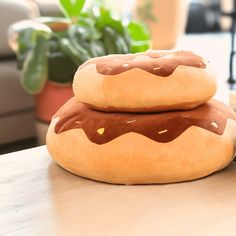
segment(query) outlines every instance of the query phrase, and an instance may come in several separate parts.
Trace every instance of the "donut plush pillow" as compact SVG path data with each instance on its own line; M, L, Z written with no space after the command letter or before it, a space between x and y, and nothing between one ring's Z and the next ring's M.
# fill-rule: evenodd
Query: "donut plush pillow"
M216 88L214 73L209 68L209 63L191 52L179 51L149 51L144 53L123 55L114 55L93 59L87 62L79 68L75 76L73 87L75 94L55 115L52 120L47 135L47 144L49 152L58 164L72 173L88 178L100 181L119 184L143 184L176 182L196 179L206 176L225 167L232 161L235 151L236 117L233 111L227 106L220 102L210 98L214 95Z
M183 110L193 108L204 103L212 97L216 91L215 75L207 61L189 51L155 51L151 50L144 53L131 54L125 55L113 55L92 59L85 63L80 67L75 75L73 87L75 95L78 99L89 107L104 111L137 112L148 112L163 111L177 109Z

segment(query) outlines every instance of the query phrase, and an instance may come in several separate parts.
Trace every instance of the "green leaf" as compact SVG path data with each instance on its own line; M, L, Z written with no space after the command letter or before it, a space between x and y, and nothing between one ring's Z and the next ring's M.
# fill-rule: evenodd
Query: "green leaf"
M86 58L90 57L89 58L106 55L105 54L105 52L103 43L100 41L101 37L101 33L97 31L95 27L93 26L91 27L85 26L74 25L69 28L68 32L68 36L70 41L75 48L75 50L78 49L80 54L82 49L83 50L82 55L84 54Z
M116 37L117 33L110 27L105 27L103 30L103 41L105 46L106 54L117 54L118 52L117 48L115 44Z
M52 37L49 42L49 54L48 56L49 58L51 53L56 53L60 51L59 39L55 37Z
M60 0L59 3L60 8L65 16L72 19L72 20L77 17L78 17L84 5L85 1L86 0Z
M150 41L131 41L131 45L130 50L131 53L143 52L149 49L150 47Z
M9 44L16 54L20 53L17 51L21 50L20 54L21 53L24 52L33 45L35 44L35 40L37 35L41 35L44 37L49 39L51 37L52 33L51 29L47 26L43 24L36 21L30 20L25 20L17 22L11 25L8 30L8 34Z
M130 36L132 40L140 41L149 40L150 40L150 35L148 30L146 26L146 25L140 23L134 22L130 22L128 25L127 29Z
M107 54L124 54L129 52L129 46L123 36L122 36L112 28L110 27L105 27L103 31L103 39L105 47Z
M19 33L17 41L18 47L18 48L16 52L17 57L18 61L18 69L22 69L23 65L23 63L26 57L29 50L34 47L35 41L35 34L33 30L31 29L26 29L20 32Z
M129 52L129 48L127 44L126 43L126 42L122 36L118 35L117 35L115 43L119 54L127 54Z
M59 0L59 6L62 12L67 18L71 18L73 15L73 10L72 5L70 0Z
M131 45L131 37L130 36L127 28L124 28L124 34L122 35L128 47L129 49Z
M74 0L73 10L74 14L74 16L78 16L80 13L84 5L85 1L86 0Z
M140 23L134 22L130 22L127 27L128 33L129 35L131 40L130 45L130 51L133 53L145 51L150 48L150 35L146 25Z
M37 37L45 37L43 38L48 39L52 36L52 32L50 28L45 25L38 22L28 20L26 21L22 21L14 24L10 26L9 33L9 41L11 46L15 52L17 56L18 62L18 68L21 69L23 68L23 64L29 51L33 48L36 42Z
M69 83L73 81L73 78L75 73L78 68L78 67L73 61L70 57L61 51L57 51L57 52L50 53L49 57L48 58L48 76L49 80L59 83Z
M91 58L89 56L87 52L87 51L78 45L73 45L72 42L65 38L64 38L60 40L60 46L63 52L71 58L77 66L79 66L87 60Z
M29 28L24 30L20 32L19 31L18 42L18 52L16 53L22 54L34 45L35 41L35 34L33 30Z
M76 71L78 67L70 57L61 50L60 42L60 37L52 37L50 40L49 44L48 63L48 79L54 82L61 83L71 83L73 79L74 74Z
M111 14L109 10L104 8L105 7L101 7L97 16L96 17L96 27L101 30L108 26L112 28L118 32L119 33L123 35L124 33L124 27L121 20L117 19L114 18Z
M37 37L35 46L34 47L27 55L25 62L24 60L22 75L22 84L26 91L32 94L36 94L40 92L43 88L47 79L47 71L48 67L47 64L48 42L44 37L40 35L40 36Z
M68 33L70 39L74 39L80 41L82 40L88 42L92 42L101 38L101 33L92 25L87 26L85 25L73 25L69 28Z
M93 41L95 42L91 42L90 45L90 52L93 58L94 57L98 57L106 55L106 54L103 42L99 41Z

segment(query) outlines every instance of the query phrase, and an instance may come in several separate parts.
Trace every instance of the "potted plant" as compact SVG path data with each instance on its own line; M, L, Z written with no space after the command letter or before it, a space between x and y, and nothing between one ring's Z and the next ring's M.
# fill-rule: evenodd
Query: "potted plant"
M42 17L35 20L18 22L10 26L9 31L9 43L16 54L18 61L18 67L22 73L21 82L24 89L31 94L35 95L36 109L36 119L45 123L49 123L52 116L64 102L73 96L71 86L74 74L79 66L88 59L109 54L114 54L133 53L143 51L149 48L150 39L148 31L144 25L133 21L126 23L121 19L115 18L109 10L102 5L84 10L85 0L59 0L60 8L65 17Z

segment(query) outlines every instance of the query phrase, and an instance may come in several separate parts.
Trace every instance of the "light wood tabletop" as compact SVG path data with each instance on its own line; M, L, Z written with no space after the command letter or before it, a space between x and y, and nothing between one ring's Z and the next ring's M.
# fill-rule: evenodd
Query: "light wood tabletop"
M50 157L45 146L40 147L0 156L0 235L47 236L75 236L114 236L145 236L151 236L162 235L166 236L199 235L209 236L214 235L235 235L236 229L236 161L224 170L199 180L175 184L157 185L146 185L126 186L101 183L78 177L60 168ZM185 41L179 43L179 48L186 49L191 48L211 59L216 69L221 82L216 97L228 104L228 90L224 88L227 77L228 61L221 58L228 58L226 46L227 35L216 37L200 36L196 41L196 37L188 37L189 43ZM211 49L205 50L206 43ZM215 48L220 56L215 56Z
M127 186L107 184L93 181L78 177L64 170L52 161L44 145L37 148L30 149L0 156L0 235L31 235L80 235L84 236L91 235L118 235L156 235L234 235L236 231L236 163L232 163L228 168L210 176L199 180L175 184Z

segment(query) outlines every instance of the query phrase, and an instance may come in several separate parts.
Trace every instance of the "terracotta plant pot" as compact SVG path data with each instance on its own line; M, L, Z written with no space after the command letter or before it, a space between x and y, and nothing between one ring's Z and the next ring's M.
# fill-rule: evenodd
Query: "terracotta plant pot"
M71 84L66 85L62 85L48 81L43 91L35 97L36 109L36 118L46 123L50 123L52 117L56 112L67 100L73 96L73 92L72 89Z
M185 29L188 12L188 0L136 0L135 12L134 13L139 20L143 20L147 24L151 34L152 38L152 49L172 49L176 45L178 37L182 35ZM151 15L154 19L147 17Z
M67 100L73 96L73 93L71 84L66 85L62 85L48 81L43 91L39 94L35 96L35 102L36 108L35 112L36 120L36 132L38 140L38 143L41 145L45 144L45 140L47 129L52 117L57 111Z

